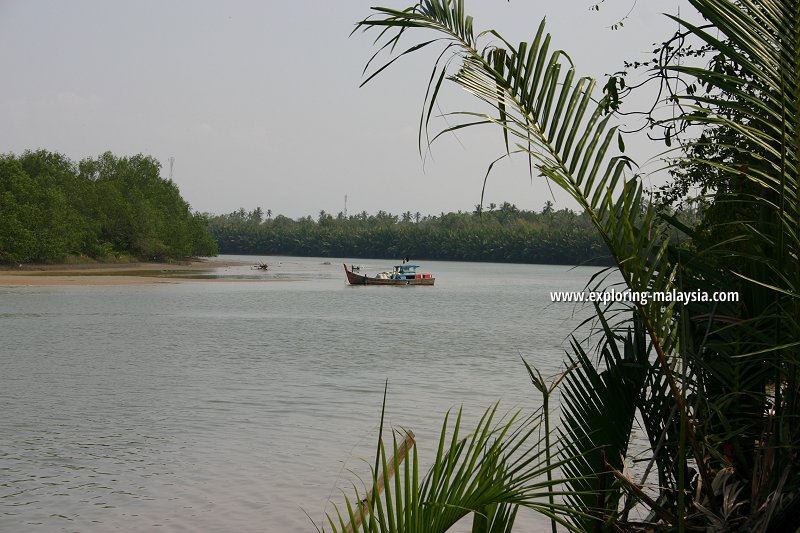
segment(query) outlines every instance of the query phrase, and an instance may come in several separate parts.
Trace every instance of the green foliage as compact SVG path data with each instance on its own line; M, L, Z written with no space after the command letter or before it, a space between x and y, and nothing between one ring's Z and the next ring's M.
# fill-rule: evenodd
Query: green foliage
M567 357L568 369L562 383L563 418L559 431L562 444L559 453L564 459L564 473L574 478L570 483L574 489L574 494L567 494L566 499L576 509L594 510L594 516L572 516L574 524L581 530L591 530L597 523L616 519L621 495L620 490L613 490L615 483L614 477L608 470L609 466L619 471L623 470L642 390L645 386L648 365L644 331L639 321L634 322L635 329L624 337L612 330L607 322L601 320L604 345L600 347L601 364L595 365L580 343L572 341L573 354ZM603 318L605 314L598 308L598 317ZM586 475L587 471L596 475Z
M523 154L533 170L573 196L609 251L614 266L589 280L587 289L607 289L611 273L616 284L637 293L739 290L740 302L628 302L595 307L592 334L586 342L573 341L564 375L556 379L561 396L559 438L552 446L560 464L547 464L545 471L561 473L570 526L582 531L796 531L800 526L800 258L800 3L795 0L689 0L705 22L702 27L676 18L683 36L695 36L716 58L708 65L657 63L656 75L678 82L669 99L676 104L675 115L661 122L667 144L684 153L674 164L696 184L708 183L709 205L700 232L684 217L653 205L632 162L615 150L625 150L611 119L620 102L615 80L601 100L594 96L595 80L576 77L572 63L562 50L551 51L543 22L532 41L514 46L493 29L476 35L472 18L466 15L462 1L424 0L406 9L379 8L358 27L379 30L377 44L392 53L404 37L424 30L437 36L412 45L367 76L367 82L401 56L435 44L445 47L433 66L420 125L422 140L445 79L459 85L481 102L481 110L450 113L443 133L482 124L499 126L509 155ZM651 446L643 453L659 479L647 489L622 472L637 418ZM558 509L551 491L543 499L519 503L539 509ZM627 516L636 503L651 513L638 523ZM529 368L534 385L548 398L553 390ZM687 140L688 126L701 126L706 136ZM669 240L678 231L689 238L681 244ZM710 147L709 130L725 146ZM525 443L540 451L543 440ZM378 523L376 531L395 530ZM441 468L441 453L432 470Z
M327 516L332 532L372 532L381 531L434 533L446 531L463 518L473 514L473 533L507 533L511 530L520 504L534 505L538 495L548 492L551 484L543 475L549 466L545 455L534 446L524 448L521 444L536 440L542 419L538 414L519 421L515 415L496 422L497 406L486 411L474 430L462 436L460 410L452 427L447 415L443 423L433 467L422 477L419 471L420 462L415 445L410 456L401 463L397 438L393 434L393 445L388 451L381 438L379 448L379 471L372 474L372 486L379 489L368 491L363 499L356 488L354 501L346 497L344 509L336 508L336 516ZM565 511L561 508L541 509L569 528L559 515Z
M588 217L568 210L554 211L550 203L542 213L522 211L512 204L505 203L496 210L452 213L422 217L406 213L399 217L382 211L374 215L361 214L345 217L341 213L335 217L322 211L315 222L310 217L294 220L279 215L273 219L262 220L260 208L249 212L244 209L212 218L209 227L222 253L290 255L336 257L365 257L384 258L411 257L431 259L556 264L608 264L608 256L593 229Z
M192 212L173 182L160 178L160 164L148 156L116 157L107 152L96 159L85 159L77 165L61 154L39 150L26 152L19 156L11 154L0 157L0 262L57 262L76 254L104 260L122 254L149 260L216 254L216 247L207 230L207 218Z

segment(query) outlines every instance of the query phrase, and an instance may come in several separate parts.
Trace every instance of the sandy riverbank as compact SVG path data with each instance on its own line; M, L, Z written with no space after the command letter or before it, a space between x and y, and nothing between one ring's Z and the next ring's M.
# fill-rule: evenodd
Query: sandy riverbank
M165 283L192 281L219 281L214 279L191 277L200 273L233 266L241 266L247 263L225 261L212 258L168 263L94 263L41 265L25 264L14 267L7 265L0 265L0 286L37 286L60 285L119 285Z

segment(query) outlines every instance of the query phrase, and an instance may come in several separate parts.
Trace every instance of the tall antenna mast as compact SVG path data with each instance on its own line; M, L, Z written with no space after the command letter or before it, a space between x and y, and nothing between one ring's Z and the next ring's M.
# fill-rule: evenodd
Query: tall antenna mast
M348 197L345 193L344 198L344 208L343 215L345 219L347 216L347 201Z
M168 160L169 162L170 169L169 176L170 181L174 180L173 179L173 170L175 158L175 157L170 156Z

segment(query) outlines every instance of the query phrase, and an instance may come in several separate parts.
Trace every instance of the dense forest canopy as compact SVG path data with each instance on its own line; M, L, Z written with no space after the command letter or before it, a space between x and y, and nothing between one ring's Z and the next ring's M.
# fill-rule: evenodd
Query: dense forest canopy
M41 150L0 155L0 263L59 262L83 258L110 261L133 259L164 260L221 253L306 256L395 258L408 256L427 259L563 264L608 264L608 254L586 215L566 209L555 210L549 201L540 212L525 211L508 202L464 212L429 215L408 212L398 215L385 212L334 215L321 211L316 219L309 216L293 219L257 208L220 215L193 213L173 182L160 176L160 163L150 156L117 157L109 152L76 163L60 153Z
M149 260L173 259L199 255L216 255L216 245L208 232L206 217L192 212L173 182L160 176L160 164L154 158L142 155L119 157L107 152L95 159L88 158L76 163L61 154L38 150L25 152L18 156L11 154L0 155L0 263L55 262L82 256L103 260L110 260L125 256Z
M438 216L424 216L407 212L397 216L380 210L375 216L365 212L348 216L341 213L335 216L321 210L316 220L309 216L295 220L279 215L273 218L269 209L266 218L261 207L248 212L244 209L228 214L209 218L209 227L222 253L338 257L400 258L408 256L421 259L509 262L551 264L608 264L608 254L587 216L566 209L555 211L549 201L540 213L519 210L515 205L506 202L498 207L493 204L483 211L479 208L472 212L442 213Z

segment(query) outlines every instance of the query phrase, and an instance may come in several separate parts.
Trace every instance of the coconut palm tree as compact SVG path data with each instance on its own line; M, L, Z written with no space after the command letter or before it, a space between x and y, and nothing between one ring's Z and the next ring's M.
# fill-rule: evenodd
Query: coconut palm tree
M757 158L749 151L746 166L733 161L697 161L738 182L736 202L752 202L757 218L719 222L729 227L724 241L714 241L719 232L697 232L651 205L614 122L618 95L613 80L598 98L595 79L579 76L566 52L553 49L543 21L532 41L514 45L494 30L477 33L462 1L424 0L404 10L377 8L357 28L378 30L378 50L366 70L365 84L402 56L437 44L442 50L432 69L419 129L424 140L444 82L456 83L483 104L478 109L448 113L448 125L430 139L470 126L495 125L503 135L507 156L527 156L531 169L568 193L582 207L605 244L614 266L589 279L587 288L600 291L619 278L623 289L642 294L712 291L735 285L743 299L737 303L636 300L595 305L594 333L588 344L574 339L558 384L560 395L560 423L550 429L547 410L535 422L545 427L543 439L501 423L492 433L482 421L471 440L442 440L432 470L421 482L416 473L417 460L391 493L356 507L364 531L445 531L453 522L440 517L474 513L475 531L510 531L518 504L540 509L568 530L732 530L775 531L798 527L791 510L800 504L800 439L798 435L800 351L800 202L798 195L800 148L800 1L689 0L709 24L701 27L678 19L685 30L737 67L736 75L712 66L658 65L666 79L678 73L695 78L705 90L673 94L682 111L662 124L677 132L682 124L725 126L743 141L740 146L760 146ZM645 478L635 482L623 472L637 419L650 444ZM686 232L692 238L678 246L669 242L667 226ZM548 398L553 389L530 367L532 383ZM383 65L371 66L382 51L402 50ZM637 522L628 516L635 504L650 512ZM428 33L405 49L398 48L408 35Z

